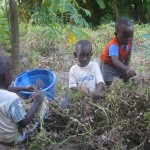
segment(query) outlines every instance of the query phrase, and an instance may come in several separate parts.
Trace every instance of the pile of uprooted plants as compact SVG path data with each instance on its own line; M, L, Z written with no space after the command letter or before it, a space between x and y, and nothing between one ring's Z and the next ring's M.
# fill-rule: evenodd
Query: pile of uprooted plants
M59 104L56 100L50 103L49 108L50 111L41 125L35 135L36 137L34 141L29 145L30 149L34 149L42 147L47 147L47 149L63 149L67 149L68 145L70 150L73 149L80 149L89 150L93 149L108 150L128 150L132 149L137 150L148 150L150 146L150 74L145 74L132 78L127 84L118 79L115 80L111 86L107 91L105 99L97 99L93 100L85 96L83 92L73 93L68 91L66 95L70 102L70 103L67 109L62 109Z

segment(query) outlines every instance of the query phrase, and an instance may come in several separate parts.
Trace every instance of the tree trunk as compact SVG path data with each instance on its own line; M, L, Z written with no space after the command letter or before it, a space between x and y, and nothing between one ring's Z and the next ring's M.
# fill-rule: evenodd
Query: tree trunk
M11 34L11 57L13 70L18 72L20 71L20 67L19 52L20 48L19 35L19 29L18 18L17 9L17 5L15 0L9 0L10 14L10 18Z
M113 0L113 3L115 11L116 19L119 17L119 10L117 4L117 0Z

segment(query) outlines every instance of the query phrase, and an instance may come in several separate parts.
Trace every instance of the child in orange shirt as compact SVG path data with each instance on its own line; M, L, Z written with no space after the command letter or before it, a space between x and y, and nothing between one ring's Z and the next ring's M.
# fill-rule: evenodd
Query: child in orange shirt
M119 77L125 81L128 81L128 79L136 75L136 72L132 69L129 66L131 55L131 53L133 49L133 40L134 28L132 23L128 18L124 18L124 17L117 20L115 26L115 36L106 46L101 56L101 71L104 79L104 83L105 81L106 85L110 85L112 82L114 77L118 76Z

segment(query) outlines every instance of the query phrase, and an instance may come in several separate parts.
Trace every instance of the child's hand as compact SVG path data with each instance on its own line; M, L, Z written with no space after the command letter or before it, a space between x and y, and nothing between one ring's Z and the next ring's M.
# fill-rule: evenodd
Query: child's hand
M90 90L87 86L83 86L83 85L80 87L81 91L82 91L87 94L91 91Z
M106 94L105 92L98 93L97 91L92 91L94 92L91 92L87 95L93 98L104 98Z
M78 89L77 87L71 87L70 89L75 92L79 90Z
M128 78L132 78L130 77L136 76L136 72L132 69L129 68L126 72L127 79Z
M36 87L33 85L29 85L25 87L26 91L35 92L37 91Z
M98 93L94 91L89 93L86 95L92 98L99 96L98 95Z
M41 103L42 101L43 103L44 98L43 94L39 92L34 95L34 100L35 100Z
M100 98L104 98L106 95L106 93L104 91L100 93L99 96Z

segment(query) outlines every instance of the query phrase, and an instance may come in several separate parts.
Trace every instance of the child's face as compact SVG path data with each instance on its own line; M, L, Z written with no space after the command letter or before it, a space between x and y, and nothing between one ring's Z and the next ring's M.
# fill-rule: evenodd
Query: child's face
M75 58L76 56L79 62L79 66L82 67L84 67L88 65L90 61L92 55L92 51L90 47L89 46L85 47L83 47L80 45L78 45L76 52L75 54L74 52Z
M119 32L118 30L118 34L116 31L116 36L118 39L121 45L127 45L132 41L133 37L134 31L132 26L127 27L125 26L121 26L123 27L119 27L121 28Z

